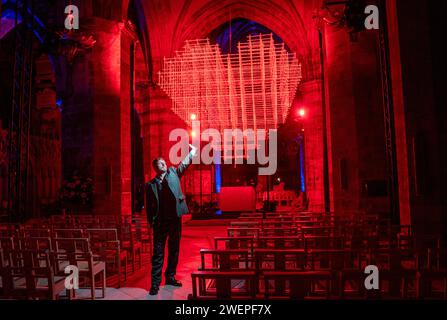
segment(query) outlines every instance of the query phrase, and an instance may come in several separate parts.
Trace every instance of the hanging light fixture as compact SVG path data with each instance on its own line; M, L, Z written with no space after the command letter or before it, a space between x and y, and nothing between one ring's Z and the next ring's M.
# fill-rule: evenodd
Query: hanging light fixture
M222 131L226 129L251 129L255 131L259 129L275 129L285 121L294 98L299 83L301 79L301 66L295 54L287 52L283 43L275 43L272 34L262 34L254 36L249 36L248 41L238 44L238 53L222 55L219 46L210 43L209 39L187 41L182 50L173 57L164 59L162 70L159 74L159 85L172 100L172 110L191 127L193 119L199 119L203 128L214 128Z

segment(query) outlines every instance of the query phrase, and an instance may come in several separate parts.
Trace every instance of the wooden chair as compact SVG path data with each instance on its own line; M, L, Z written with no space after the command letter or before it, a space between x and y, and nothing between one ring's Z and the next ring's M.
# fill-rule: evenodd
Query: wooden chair
M87 279L88 284L91 291L91 297L94 301L96 298L96 277L99 275L102 281L102 298L105 298L106 282L106 269L105 262L95 260L91 249L89 240L85 238L58 238L54 239L55 247L55 251L53 259L53 263L55 266L55 274L60 275L65 274L65 266L72 265L78 267L79 271L79 277Z
M193 292L190 299L201 300L208 299L212 300L219 299L254 299L256 296L255 284L256 280L256 276L254 271L235 271L231 272L217 271L197 271L192 273L192 286Z
M412 270L414 271L418 269L418 256L417 252L413 249L387 249L374 249L370 250L369 255L369 264L376 265L382 270L389 270L393 271L404 270Z
M119 237L122 249L126 250L128 253L128 260L132 260L132 272L135 272L136 268L137 259L138 257L138 263L139 269L141 269L142 263L142 243L136 239L134 231L131 224L122 224L119 229Z
M248 250L252 252L253 252L254 246L254 238L250 236L246 236L248 237L215 237L214 240L214 249L218 250L221 249L227 249L227 250L234 249L232 250L237 249ZM221 244L223 244L223 248L221 246Z
M252 252L248 250L221 250L204 249L200 250L201 260L201 265L199 270L217 271L219 270L223 271L227 271L254 270L254 262L252 258ZM209 257L210 261L206 258Z
M18 224L13 224L3 223L1 224L0 225L0 237L15 237L19 235L20 234L21 226Z
M291 236L287 237L279 236L260 236L257 241L257 248L262 249L304 249L305 247L304 242L302 236Z
M345 246L345 241L343 236L331 236L311 235L304 235L304 240L305 248L309 250L312 249L343 249Z
M25 298L28 299L45 299L56 300L65 289L65 276L57 276L54 274L50 257L50 253L31 250L14 250L9 253L11 265L8 267L9 273L8 296L12 298L19 299Z
M17 245L17 243L13 237L0 237L0 249L2 249L6 252L7 251L11 251L13 250L20 249L20 246Z
M233 227L250 228L258 228L261 226L261 222L259 221L241 221L237 220L239 221L234 221L230 222L230 226Z
M261 225L263 229L270 228L296 228L292 221L291 220L271 219L266 219L261 221Z
M329 299L331 295L332 273L327 271L297 271L293 272L275 271L264 272L264 285L265 289L264 293L265 299L289 299L322 298ZM324 283L323 287L320 283ZM280 284L280 288L278 288L278 284Z
M116 229L86 229L85 232L89 239L93 254L97 256L100 260L105 262L106 266L110 265L116 269L118 276L118 286L121 287L121 273L123 268L124 274L124 281L127 282L127 251L120 248L120 243Z
M417 283L418 281L417 293L417 297L421 299L447 299L447 269L435 269L431 270L421 270L418 276Z
M316 226L318 227L313 226L311 227L303 226L302 228L301 226L301 231L304 235L323 236L336 236L337 234L337 228L334 226Z
M52 234L52 231L48 228L32 228L28 226L27 226L23 228L21 232L21 237L41 238L51 238Z
M425 299L447 299L447 250L439 248L434 249L430 248L427 251L426 264L420 266L420 271L418 279L418 298Z
M53 237L56 238L85 238L85 234L83 229L81 228L75 228L73 229L54 229L53 233Z
M339 271L345 269L360 269L362 264L361 256L359 252L348 249L312 249L307 252L307 259L309 263L312 270L326 270Z
M29 236L21 239L23 249L50 253L53 252L53 243L51 238L49 237L29 237Z
M244 228L230 227L228 228L227 229L227 235L230 237L245 237L250 236L256 238L259 236L260 230L259 228Z
M305 249L255 249L256 272L260 281L257 288L260 293L263 290L262 285L264 285L263 279L266 272L282 271L286 272L303 271L307 268L306 253ZM282 279L278 279L273 281L277 293L286 291L286 282Z
M409 299L411 295L414 297L418 296L417 295L418 290L417 285L418 285L417 280L418 275L417 271L407 270L379 270L379 290L362 290L367 299L377 299L396 300ZM413 284L413 288L414 289L410 290L410 284ZM363 275L363 281L364 281L367 275Z
M8 297L9 293L9 289L7 284L8 284L10 280L9 277L9 272L8 263L3 250L0 246L0 299L4 299Z
M153 246L152 241L152 230L149 224L145 215L140 215L135 218L135 229L136 233L135 233L137 241L141 242L142 246L142 252L144 253L148 253L152 255Z
M298 228L294 227L266 227L261 230L260 236L266 237L271 236L282 236L280 237L289 236L298 236L299 232Z
M367 275L365 275L364 270L358 269L342 269L338 274L338 279L339 299L366 299L368 295L365 286L364 282Z

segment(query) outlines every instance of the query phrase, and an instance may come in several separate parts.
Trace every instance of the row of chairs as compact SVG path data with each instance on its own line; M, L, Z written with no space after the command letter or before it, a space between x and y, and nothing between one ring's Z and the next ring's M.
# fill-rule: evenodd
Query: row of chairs
M409 298L437 297L446 298L447 282L444 260L445 256L438 243L423 249L414 246L414 235L410 227L404 226L393 226L379 217L347 218L340 219L328 214L283 213L279 214L243 214L227 228L227 236L214 238L215 249L201 251L201 267L192 274L193 288L191 299L269 298ZM364 267L371 264L377 265L380 271L380 290L366 291Z
M9 298L43 298L54 299L60 296L61 277L65 278L63 267L69 264L78 266L86 288L90 288L92 300L95 298L95 279L103 282L102 288L105 295L106 271L108 275L115 275L114 279L109 278L120 287L128 279L128 265L133 273L142 268L144 253L151 253L151 231L145 216L122 217L106 216L81 216L63 215L42 219L32 220L22 224L0 224L0 248L2 252L2 265L0 277L0 297ZM35 294L36 284L44 294L40 295ZM73 290L67 293L67 298L72 298L76 295ZM36 256L40 261L38 266L30 262L37 261ZM37 267L43 268L40 273L36 273ZM48 276L45 278L37 277L44 273ZM67 256L71 251L77 254ZM51 262L45 265L46 260ZM19 274L19 267L22 268Z
M28 221L25 225L9 225L14 228L49 229L51 230L56 229L115 229L119 230L120 241L134 241L142 244L144 252L150 252L151 248L151 229L149 226L146 216L141 214L131 216L96 215L56 215L46 219L37 219ZM0 235L2 232L2 225L0 225Z
M57 299L66 291L66 296L70 299L76 296L75 288L69 289L66 285L67 274L66 267L74 265L77 269L81 286L91 289L91 299L96 299L96 285L98 278L101 282L102 298L105 298L106 286L106 263L98 256L93 253L89 239L83 238L58 238L54 239L36 238L28 238L21 248L15 248L12 237L8 242L2 238L0 265L0 275L2 279L0 290L1 297L7 299Z

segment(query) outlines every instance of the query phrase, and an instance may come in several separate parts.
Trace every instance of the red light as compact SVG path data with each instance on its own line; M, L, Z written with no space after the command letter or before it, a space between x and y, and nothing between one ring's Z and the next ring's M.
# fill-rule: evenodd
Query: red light
M305 109L301 109L298 111L298 115L301 117L303 117L307 114L306 113Z
M197 115L195 114L191 114L190 118L193 122L194 121L197 119Z

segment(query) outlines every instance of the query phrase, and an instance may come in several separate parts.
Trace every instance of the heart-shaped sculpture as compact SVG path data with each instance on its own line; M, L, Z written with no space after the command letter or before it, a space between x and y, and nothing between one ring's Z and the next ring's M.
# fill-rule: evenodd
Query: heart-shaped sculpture
M209 39L201 40L187 41L183 49L172 58L165 58L162 70L159 74L159 85L172 100L172 110L191 127L191 120L200 120L202 128L214 128L222 132L225 129L254 129L275 129L285 121L301 78L301 66L295 54L287 52L283 44L275 43L272 34L262 34L254 36L249 36L247 42L238 43L238 53L223 55L218 45L211 45Z

